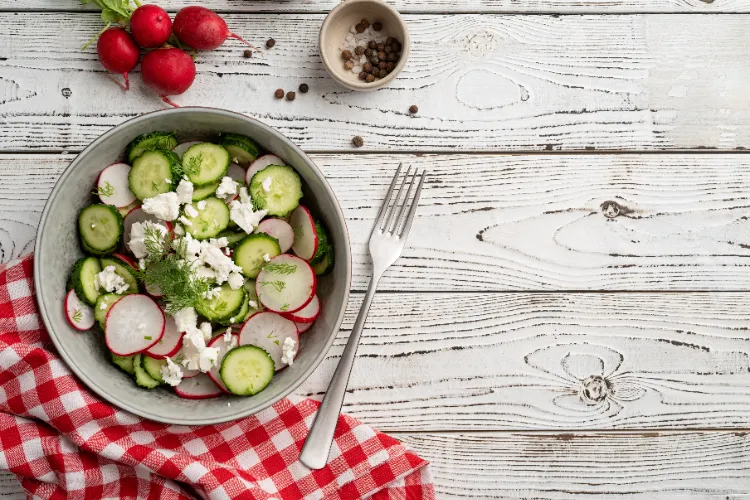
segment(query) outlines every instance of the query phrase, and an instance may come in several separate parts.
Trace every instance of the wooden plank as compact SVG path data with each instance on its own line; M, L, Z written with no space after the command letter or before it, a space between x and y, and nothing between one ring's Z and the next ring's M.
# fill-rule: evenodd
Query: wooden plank
M693 499L708 500L747 499L750 488L750 440L746 432L691 432L687 433L604 433L570 434L537 433L533 434L417 434L396 436L430 461L438 499L537 499L554 500L588 498L627 500Z
M735 154L655 155L326 155L312 156L328 178L344 210L353 245L354 289L364 290L370 272L365 243L392 174L399 162L429 169L430 173L404 255L386 274L380 289L401 291L576 290L747 290L750 282L750 248L748 210L750 155ZM71 155L0 155L0 259L4 261L32 250L36 225L49 192Z
M14 475L4 470L0 470L0 499L5 500L24 500L26 497L23 489Z
M406 69L392 86L374 93L349 92L335 85L324 70L317 51L317 36L323 15L227 15L228 22L241 35L258 44L273 36L278 44L262 58L242 59L242 45L229 43L220 50L200 54L195 87L175 100L182 105L195 104L228 108L251 115L275 126L308 151L351 150L351 137L359 135L365 139L365 150L457 151L602 150L658 150L682 148L718 148L726 150L750 148L750 95L744 89L750 77L750 17L703 15L541 16L463 15L406 15L413 38L413 54ZM126 95L106 78L92 49L82 53L79 48L101 27L97 14L45 13L22 19L12 13L1 13L0 28L0 151L78 151L107 129L131 117L165 105L143 87L139 75L133 75L134 89ZM305 80L312 91L291 103L273 98L275 88L293 89ZM415 116L406 111L415 102L421 110Z

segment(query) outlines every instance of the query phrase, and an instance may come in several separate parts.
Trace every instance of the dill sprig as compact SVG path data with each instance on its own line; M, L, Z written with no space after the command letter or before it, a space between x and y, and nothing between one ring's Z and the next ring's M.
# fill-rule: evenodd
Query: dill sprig
M262 286L272 285L278 292L282 292L286 286L286 282L279 280L275 281L268 281L260 282L258 283Z
M190 176L196 176L200 173L200 169L203 159L202 153L198 154L189 158L186 166L183 161L182 167L185 173Z
M297 271L297 265L289 264L268 263L261 267L266 271L282 275L290 275Z
M72 317L73 320L78 323L79 322L82 320L82 312L80 309L76 309Z
M96 189L93 193L94 195L107 197L111 196L115 193L115 189L109 181L105 181L104 186Z
M154 227L147 226L144 231L144 242L149 258L155 258L160 259L164 254L166 250L165 241L166 238L164 233Z

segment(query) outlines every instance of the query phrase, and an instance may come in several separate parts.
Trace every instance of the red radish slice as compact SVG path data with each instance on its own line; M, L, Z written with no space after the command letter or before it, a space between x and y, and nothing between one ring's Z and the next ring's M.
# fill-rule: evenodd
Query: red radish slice
M220 371L222 360L229 350L239 345L239 339L238 335L232 335L230 341L228 342L224 339L224 335L218 335L209 342L207 346L219 349L218 350L217 363L206 373L211 379L223 392L230 393L220 376Z
M298 333L300 334L305 332L310 329L313 325L312 321L311 323L295 323L298 329Z
M140 201L137 201L126 206L118 208L118 210L123 217L127 216L132 210L141 206L141 205Z
M129 248L130 235L133 224L137 222L144 223L142 222L149 221L164 226L171 234L173 230L173 225L168 221L162 221L156 218L154 215L146 213L140 206L130 211L124 218L124 225L123 240L125 243L126 248Z
M291 213L290 224L293 230L293 235L295 235L294 242L292 248L295 254L301 258L307 261L311 260L317 251L319 242L313 218L308 209L301 205Z
M110 351L119 356L127 356L145 351L156 344L164 336L165 324L165 316L161 309L154 300L144 294L132 294L124 297L116 302L108 311L105 322L105 341Z
M164 297L161 288L155 285L146 284L145 287L147 293L153 297L158 298Z
M282 347L286 338L293 338L298 352L299 340L298 331L294 322L288 320L275 313L262 312L254 315L248 320L244 324L240 332L240 345L252 345L264 349L270 356L274 362L276 371L278 371L287 365L281 361L283 354Z
M314 295L311 301L306 306L299 310L292 313L285 313L281 315L296 323L311 323L318 317L320 310L320 303L317 295Z
M246 175L245 169L240 166L239 164L235 163L231 163L227 170L227 175L237 182L241 184L245 182L245 173Z
M97 189L98 195L102 203L114 206L118 208L125 207L135 202L136 198L129 188L129 181L128 176L131 168L128 164L122 163L114 163L103 169L100 173L97 182Z
M184 142L179 144L171 150L181 158L185 151L191 147L191 146L196 145L201 143L201 141L187 141L189 142Z
M288 313L295 312L305 307L314 297L317 283L316 276L309 264L298 257L288 254L281 254L271 259L268 264L263 267L256 279L256 293L260 302L269 310L279 313Z
M257 172L265 168L270 165L285 165L284 161L277 156L271 154L267 154L259 157L249 165L248 169L245 176L245 183L249 186L252 178Z
M153 358L162 359L176 355L182 346L182 340L184 333L178 332L174 318L171 316L166 316L165 323L164 334L160 340L146 351L146 354Z
M181 397L187 399L206 399L216 397L220 395L222 391L209 377L204 374L200 374L193 377L183 379L175 388L175 392Z
M277 239L282 253L286 253L292 247L294 240L294 233L292 228L289 223L281 219L270 218L261 222L256 229L255 233L265 233Z
M120 253L113 253L112 256L122 261L128 265L135 270L138 270L138 265L135 260L134 260L130 257L124 254Z
M93 308L81 301L77 296L74 290L70 290L67 294L65 300L65 316L70 325L77 330L82 331L89 330L94 326L95 320Z

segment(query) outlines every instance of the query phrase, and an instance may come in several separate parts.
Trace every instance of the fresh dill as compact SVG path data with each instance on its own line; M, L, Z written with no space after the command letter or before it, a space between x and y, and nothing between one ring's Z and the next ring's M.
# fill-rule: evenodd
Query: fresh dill
M152 340L152 336L144 336L143 338L146 340Z
M287 311L290 305L289 303L285 303L285 304L281 306L280 310L283 311Z
M94 195L108 197L114 195L115 189L109 181L105 181L104 187L98 187L93 193Z
M278 346L280 346L280 341L278 340L274 340L273 343Z
M274 336L274 332L272 330L267 336L266 338L269 339L276 337Z
M202 153L191 157L187 161L187 165L183 161L182 167L184 172L189 176L195 176L199 175L201 165L203 161L203 157Z
M226 301L221 300L216 304L215 309L218 311L223 311L227 308L228 304Z
M274 273L282 275L290 275L297 271L297 265L289 264L285 264L269 263L262 267L265 271Z
M156 257L149 256L147 270L139 273L139 279L149 286L157 287L161 290L166 306L167 313L172 314L180 310L191 307L198 303L211 288L207 280L195 277L189 263L179 257L180 251L178 246L177 253L161 254Z
M159 187L156 181L152 181L151 185L153 190L156 191L160 190L159 189Z
M165 252L165 235L158 229L152 226L151 227L147 226L144 231L144 242L149 258L161 258Z
M76 309L73 315L72 316L73 321L78 322L80 322L82 319L82 312L80 309Z
M269 281L260 282L258 283L262 286L272 285L278 292L282 292L286 286L286 282L278 280L277 281L273 281L269 282Z

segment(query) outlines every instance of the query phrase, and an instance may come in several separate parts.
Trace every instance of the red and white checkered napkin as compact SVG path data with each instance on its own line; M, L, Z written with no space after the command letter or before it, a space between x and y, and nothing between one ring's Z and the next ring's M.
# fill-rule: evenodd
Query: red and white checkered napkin
M254 416L221 425L193 427L168 425L148 421L111 406L83 387L58 356L39 320L33 295L31 256L0 267L0 467L16 474L31 498L60 499L83 498L133 498L186 499L198 496L211 498L272 499L330 498L347 500L368 497L378 499L434 499L434 490L425 461L405 449L397 440L377 432L346 415L339 420L332 457L327 468L312 472L297 460L318 404L310 399L288 398Z

